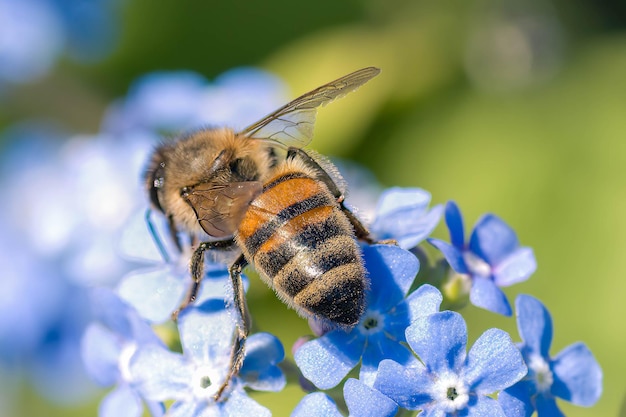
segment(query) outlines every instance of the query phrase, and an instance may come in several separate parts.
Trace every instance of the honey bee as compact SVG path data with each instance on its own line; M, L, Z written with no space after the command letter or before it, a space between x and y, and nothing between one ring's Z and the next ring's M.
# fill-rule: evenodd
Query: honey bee
M237 249L240 255L229 269L237 315L237 329L232 356L231 373L217 395L219 397L233 375L238 372L243 360L244 347L250 324L240 271L251 263L268 286L274 290L279 298L302 316L348 328L357 324L365 308L365 293L368 283L357 239L372 243L366 228L344 205L344 191L338 170L326 159L303 148L311 141L317 109L361 86L381 72L378 68L367 67L335 80L303 95L238 133L226 128L201 129L187 133L170 144L163 144L155 149L145 176L145 183L152 205L168 218L172 235L179 246L178 231L188 232L195 247L190 263L192 285L181 309L194 301L203 275L205 251ZM199 239L207 234L212 240L197 243Z

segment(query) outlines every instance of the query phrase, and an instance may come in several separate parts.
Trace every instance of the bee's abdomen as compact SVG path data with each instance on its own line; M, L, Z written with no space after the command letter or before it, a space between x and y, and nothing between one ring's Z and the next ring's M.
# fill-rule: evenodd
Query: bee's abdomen
M238 238L248 260L252 262L281 298L288 304L299 311L345 325L352 325L357 323L364 309L364 296L366 285L365 272L357 243L351 226L332 195L324 185L302 173L284 174L266 185L263 193L253 201L240 227Z

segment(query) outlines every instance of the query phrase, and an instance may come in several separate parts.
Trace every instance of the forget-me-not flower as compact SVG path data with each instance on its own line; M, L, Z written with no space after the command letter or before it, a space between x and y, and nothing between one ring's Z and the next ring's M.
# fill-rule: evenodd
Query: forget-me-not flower
M211 82L199 74L189 71L155 72L139 78L131 87L126 97L114 103L108 110L103 123L103 130L115 133L142 130L168 134L176 134L202 126L221 126L241 129L254 122L277 108L285 102L285 86L277 77L260 69L240 67L223 73Z
M473 230L468 243L465 242L463 221L459 208L453 201L446 203L445 214L446 223L449 230L451 243L444 242L438 239L429 239L430 243L441 251L453 270L470 281L470 301L477 306L503 315L510 316L512 312L509 302L500 287L505 287L528 279L537 267L532 249L520 246L515 232L497 216L490 214L485 215L479 219Z
M506 416L499 403L489 395L511 386L522 378L527 372L522 356L506 332L498 329L489 329L479 337L470 350L466 354L467 336L467 328L463 317L457 312L444 311L417 318L415 322L406 329L406 339L411 348L419 357L421 362L414 363L407 367L392 360L386 360L381 362L374 385L377 390L388 396L403 408L423 411L420 415L426 417L462 416L473 417L483 416L500 417Z
M591 352L584 343L580 342L568 346L553 358L549 355L549 351L552 340L552 320L548 311L540 301L530 295L519 295L516 300L516 310L518 330L522 340L521 351L529 370L528 374L524 379L500 394L500 400L505 410L512 416L530 417L536 409L539 417L557 417L565 415L557 408L556 397L580 406L590 407L600 398L602 391L602 370Z
M392 400L375 389L354 378L349 378L344 385L343 390L345 402L351 417L391 417L395 416L398 410L398 405ZM327 395L322 392L315 392L305 396L296 407L290 417L343 417L334 401Z
M137 313L134 309L124 303L111 291L103 288L97 288L92 291L91 300L98 321L91 323L86 330L82 340L82 356L86 369L95 381L104 387L115 385L114 389L106 395L100 404L99 411L99 417L141 416L143 411L143 401L133 384L133 380L130 371L130 360L140 346L147 345L163 346L162 341L153 333L152 329ZM164 409L161 403L148 401L146 404L151 411L151 415L157 417L163 415Z
M222 301L215 299L182 311L178 319L180 337L183 353L175 353L156 345L140 347L131 360L130 372L139 391L145 398L155 401L175 400L168 411L168 416L177 417L225 416L270 416L270 411L248 397L243 387L268 391L280 391L285 385L285 377L277 365L285 357L282 345L275 337L266 333L253 334L247 339L245 360L239 374L234 376L217 402L216 397L231 368L231 356L235 325L231 312L225 309Z
M370 281L370 287L367 293L367 308L360 321L351 330L335 329L318 338L303 344L294 354L295 361L305 377L315 384L318 388L327 389L336 386L361 360L360 380L371 385L379 363L382 359L393 358L400 363L407 363L413 360L411 353L401 342L405 342L404 330L417 317L437 311L441 302L441 294L433 286L425 285L414 292L407 294L419 269L419 262L413 254L396 246L390 245L371 245L363 248L365 265Z
M428 210L431 196L427 191L417 188L406 188L394 187L384 191L380 197L376 208L375 217L370 227L372 233L378 240L393 239L397 241L399 246L405 249L410 249L416 246L433 232L439 222L443 211L443 206L437 205Z

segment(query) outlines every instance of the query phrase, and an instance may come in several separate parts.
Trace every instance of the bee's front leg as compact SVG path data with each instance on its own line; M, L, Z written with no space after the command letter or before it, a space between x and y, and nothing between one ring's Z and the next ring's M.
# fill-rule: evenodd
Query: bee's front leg
M204 276L204 253L208 250L230 250L237 246L233 238L225 240L215 241L201 242L193 252L190 263L190 269L192 281L186 297L177 310L172 313L172 318L176 321L180 312L195 301L198 293L200 284Z

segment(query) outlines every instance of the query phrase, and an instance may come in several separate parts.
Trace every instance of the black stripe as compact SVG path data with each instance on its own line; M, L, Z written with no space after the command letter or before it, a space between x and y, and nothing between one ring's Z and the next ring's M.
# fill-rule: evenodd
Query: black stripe
M270 220L257 229L249 238L245 239L244 243L249 252L252 257L256 254L262 244L268 240L275 232L279 228L292 219L315 208L327 206L331 206L334 202L326 193L318 193L306 199L297 202L287 207L279 212Z
M264 185L263 192L268 190L285 181L293 179L299 179L303 178L310 179L312 178L310 176L302 172L290 172Z
M273 250L260 254L255 261L268 277L273 279L286 264L298 253L304 250L308 251L312 251L325 242L339 236L351 236L348 232L340 227L335 213L321 222L317 222L309 224L297 235L283 243Z
M322 251L318 250L317 254L312 253L308 254L308 258L301 263L299 258L296 262L285 267L281 272L280 283L276 282L275 285L280 287L280 289L292 297L294 297L308 286L314 281L321 279L323 275L340 266L357 263L358 256L355 252L355 248L348 245L344 245L335 248Z

